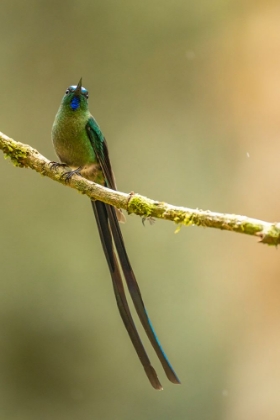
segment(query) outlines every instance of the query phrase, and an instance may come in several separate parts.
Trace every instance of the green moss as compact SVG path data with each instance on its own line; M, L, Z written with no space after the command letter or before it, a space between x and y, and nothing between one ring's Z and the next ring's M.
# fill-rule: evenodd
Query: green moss
M153 213L153 205L149 202L144 200L143 198L136 195L132 195L129 201L128 206L128 213L135 213L140 216L148 217L152 215Z
M195 224L192 218L191 214L185 215L187 214L183 211L175 210L177 211L172 211L168 212L169 216L168 219L171 220L172 220L177 224L188 226L194 224Z
M20 150L17 146L15 149L12 145L8 145L4 150L4 157L5 159L10 158L14 166L19 167L28 167L28 166L25 162L28 156L27 147L26 149L22 147Z

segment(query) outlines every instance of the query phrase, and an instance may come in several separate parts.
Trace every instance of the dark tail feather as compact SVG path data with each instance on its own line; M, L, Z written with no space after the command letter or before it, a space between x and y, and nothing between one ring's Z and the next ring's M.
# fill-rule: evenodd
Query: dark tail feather
M118 255L120 262L126 281L130 294L139 317L149 339L162 365L169 380L175 384L180 384L180 380L179 380L162 348L153 328L142 299L141 293L127 255L122 235L114 207L105 204L109 220L111 229Z
M107 211L109 206L105 205L103 202L97 201L91 201L93 209L95 215L99 233L103 248L111 274L115 296L120 314L139 358L149 379L151 384L156 389L161 391L162 387L157 376L156 372L152 366L134 324L126 298L118 263L114 251L112 237L108 221L108 215Z

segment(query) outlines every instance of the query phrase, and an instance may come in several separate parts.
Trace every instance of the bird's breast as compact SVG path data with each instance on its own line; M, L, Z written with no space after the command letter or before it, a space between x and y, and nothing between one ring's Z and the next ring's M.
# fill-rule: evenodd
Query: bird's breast
M97 163L97 160L89 138L86 131L86 127L87 119L73 116L72 118L58 114L53 125L52 132L52 139L54 146L56 152L61 161L71 167L85 167Z

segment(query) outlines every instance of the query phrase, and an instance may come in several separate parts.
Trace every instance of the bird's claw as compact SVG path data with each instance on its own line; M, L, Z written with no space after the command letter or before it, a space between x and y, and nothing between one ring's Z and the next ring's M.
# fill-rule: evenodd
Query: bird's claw
M49 164L51 169L56 169L60 167L66 167L67 165L63 163L53 161L49 162Z
M74 170L65 172L62 176L63 179L64 177L66 182L70 182L71 179L73 175L80 175L81 177L81 172L80 174L81 169L80 167Z

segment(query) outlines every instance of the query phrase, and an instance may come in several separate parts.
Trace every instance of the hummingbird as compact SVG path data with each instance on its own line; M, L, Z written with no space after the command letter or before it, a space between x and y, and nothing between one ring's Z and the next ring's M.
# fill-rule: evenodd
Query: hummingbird
M71 169L63 174L69 181L73 175L77 174L89 180L117 191L116 183L110 162L108 148L106 140L94 117L90 113L88 104L89 92L82 85L82 78L78 84L68 87L63 97L52 127L52 140L55 151L60 161L57 165L62 165ZM133 320L124 289L123 280L124 278L137 313L147 335L158 357L169 380L175 384L181 384L164 352L151 323L144 305L140 290L128 257L119 223L126 220L121 210L97 200L92 200L91 203L95 217L103 249L111 275L115 297L120 315L146 374L152 386L157 390L161 390L162 386L145 350Z

